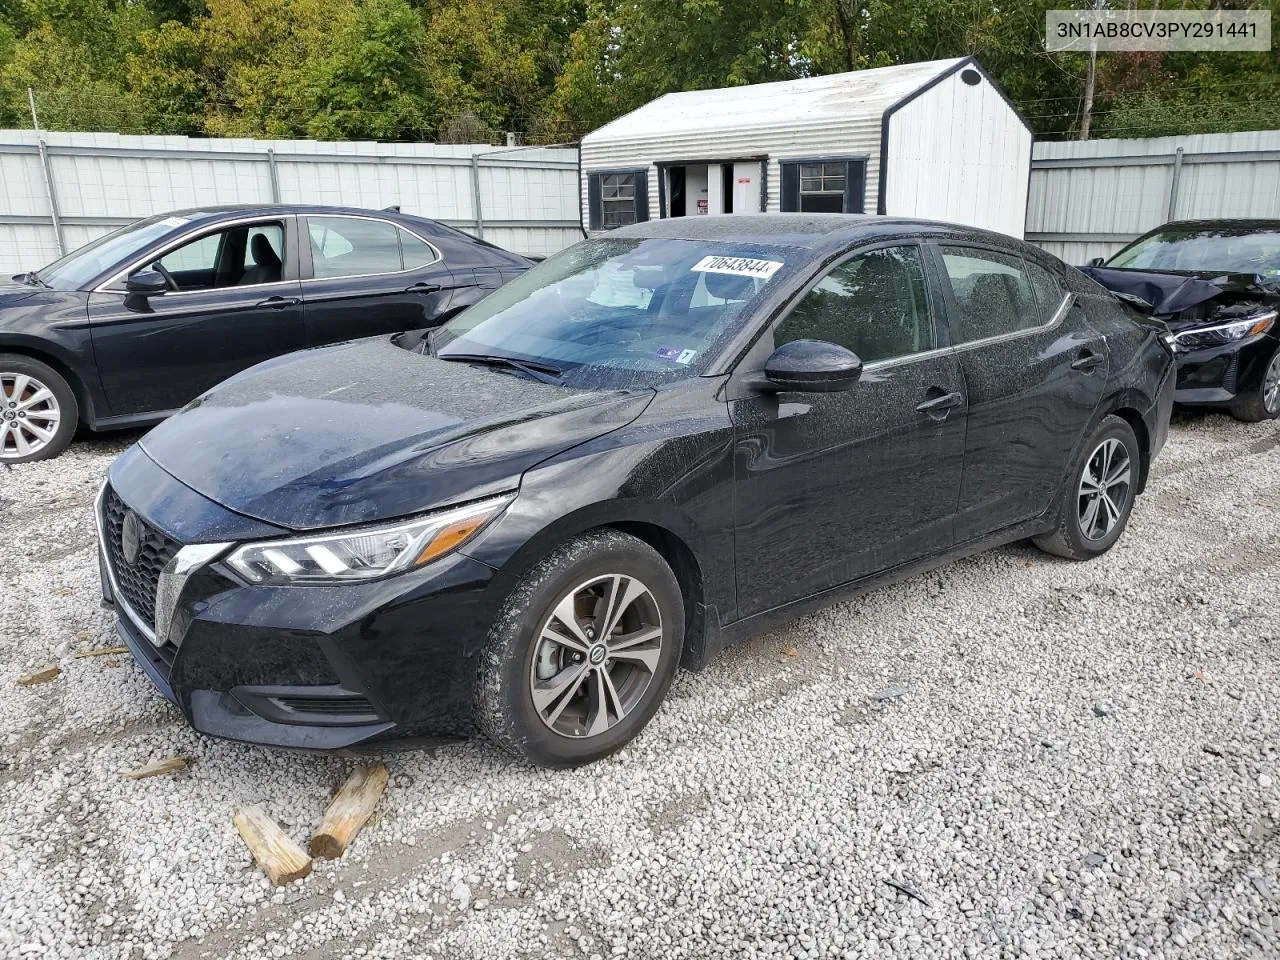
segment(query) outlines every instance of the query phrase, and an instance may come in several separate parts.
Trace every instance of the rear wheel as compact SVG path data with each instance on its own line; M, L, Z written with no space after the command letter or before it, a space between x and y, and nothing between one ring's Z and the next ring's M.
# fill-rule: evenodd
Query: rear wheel
M508 600L491 629L483 659L478 709L481 727L501 747L536 764L553 767L576 766L611 755L636 736L658 709L677 668L683 638L684 612L679 583L661 556L644 542L615 530L598 530L565 543L534 568Z
M1276 418L1280 413L1280 346L1271 356L1258 384L1235 399L1229 410L1236 419L1247 422L1256 422Z
M78 424L78 406L73 392L64 378L48 365L22 355L0 354L0 462L16 464L51 458L63 452L70 443Z
M1094 429L1084 447L1084 455L1067 477L1062 493L1057 525L1052 532L1032 539L1035 545L1049 553L1076 560L1090 559L1107 551L1119 538L1127 524L1136 495L1140 464L1140 449L1132 427L1119 416L1106 416Z

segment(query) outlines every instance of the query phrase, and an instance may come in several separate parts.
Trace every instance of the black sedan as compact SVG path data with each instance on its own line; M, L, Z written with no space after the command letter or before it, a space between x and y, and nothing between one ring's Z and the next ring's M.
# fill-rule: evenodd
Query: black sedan
M1280 221L1225 220L1173 222L1147 233L1103 263L1099 261L1084 271L1113 291L1137 303L1150 314L1164 320L1175 335L1178 371L1176 403L1227 408L1237 419L1254 422L1280 416L1280 326L1276 323L1280 302Z
M79 424L97 430L150 424L168 415L214 384L260 361L302 348L435 325L529 268L530 261L435 222L390 210L372 211L309 205L187 210L141 220L94 241L46 267L0 283L0 462L14 464L56 456L66 448Z
M621 229L558 254L428 335L385 336L271 360L222 384L147 435L112 465L98 503L104 594L117 605L119 633L149 676L201 732L290 747L336 748L397 737L464 737L479 728L509 750L542 765L575 765L608 755L634 737L656 711L679 664L699 668L725 645L844 595L989 546L1031 536L1046 551L1083 561L1114 545L1165 439L1174 386L1166 332L1049 255L1001 235L937 224L840 214L669 219Z

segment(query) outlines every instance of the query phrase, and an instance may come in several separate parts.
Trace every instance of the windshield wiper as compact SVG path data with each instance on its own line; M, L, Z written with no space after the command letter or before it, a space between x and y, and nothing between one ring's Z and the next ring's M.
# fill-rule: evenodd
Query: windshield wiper
M517 370L540 382L559 385L562 371L550 365L499 355L473 354L452 354L442 355L437 353L435 358L441 360L476 363L494 366L502 366Z
M13 276L13 281L26 285L43 287L48 288L48 284L38 276L35 271L30 271L25 273Z

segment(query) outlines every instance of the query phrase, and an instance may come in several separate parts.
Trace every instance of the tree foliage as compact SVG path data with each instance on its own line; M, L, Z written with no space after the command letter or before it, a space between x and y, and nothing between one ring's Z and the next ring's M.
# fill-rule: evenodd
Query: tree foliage
M225 136L409 139L490 139L512 130L535 142L568 141L667 92L768 81L961 55L976 55L1042 136L1072 136L1079 128L1086 59L1082 54L1047 54L1043 42L1045 10L1065 6L1092 6L1091 0L601 0L0 0L0 126L30 125L26 88L34 88L43 127ZM1280 127L1280 62L1273 52L1236 54L1100 54L1092 129L1096 135L1132 136ZM1246 0L1245 5L1271 10L1274 35L1280 36L1276 0Z

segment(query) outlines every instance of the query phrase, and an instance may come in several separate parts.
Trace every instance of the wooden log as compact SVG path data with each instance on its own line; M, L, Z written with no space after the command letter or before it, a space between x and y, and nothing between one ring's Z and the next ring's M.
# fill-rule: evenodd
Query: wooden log
M237 811L233 819L234 824L250 850L256 862L274 885L281 886L306 876L311 872L312 862L303 849L294 841L258 806L250 806Z
M120 778L128 780L136 780L178 772L186 768L190 761L183 757L173 757L151 762L141 767L132 770L120 772Z
M112 656L128 654L129 652L128 648L124 646L114 646L110 647L78 651L73 655L77 659L104 656Z
M321 824L311 838L310 851L313 857L328 859L340 858L371 815L388 782L388 771L385 765L379 763L369 768L357 767L330 801Z
M59 665L55 664L21 676L16 680L16 684L22 686L31 686L49 682L57 678L61 674L61 669Z

